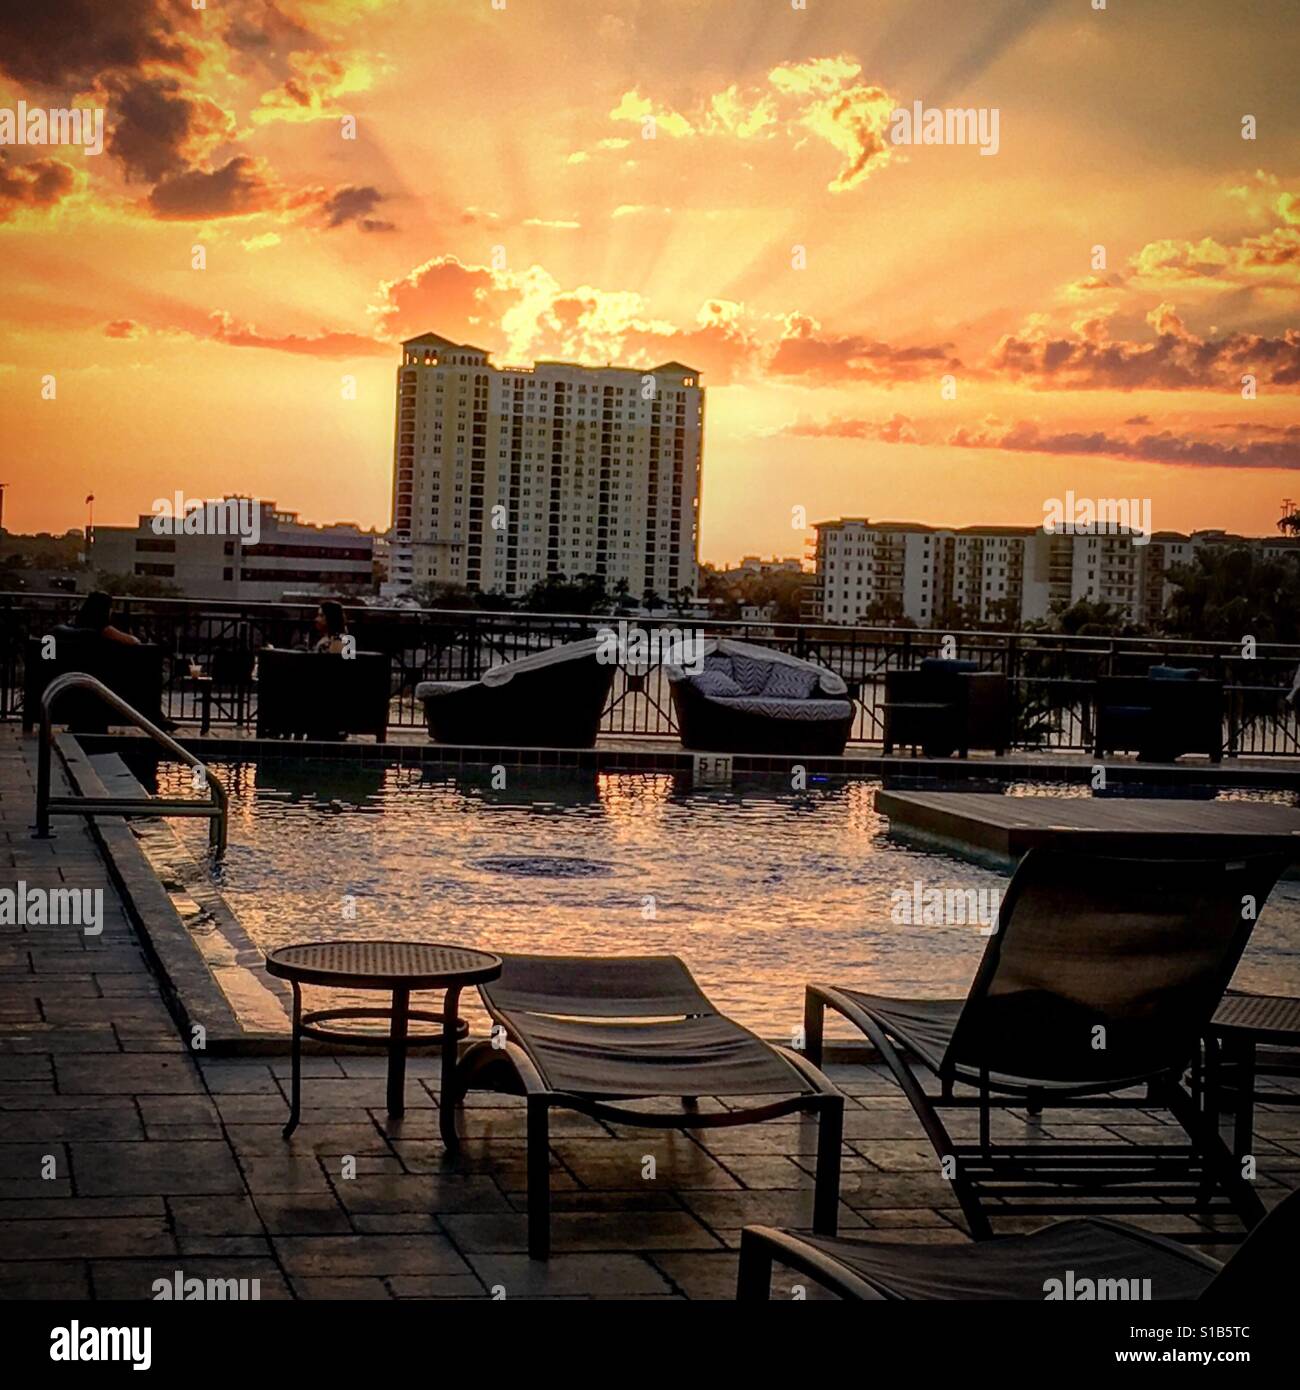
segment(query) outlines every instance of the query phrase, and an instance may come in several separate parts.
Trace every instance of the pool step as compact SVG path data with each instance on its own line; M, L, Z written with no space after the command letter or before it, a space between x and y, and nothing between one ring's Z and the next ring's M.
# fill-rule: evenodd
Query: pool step
M89 755L88 762L105 787L108 796L115 799L151 800L150 794L130 770L119 754L111 753Z

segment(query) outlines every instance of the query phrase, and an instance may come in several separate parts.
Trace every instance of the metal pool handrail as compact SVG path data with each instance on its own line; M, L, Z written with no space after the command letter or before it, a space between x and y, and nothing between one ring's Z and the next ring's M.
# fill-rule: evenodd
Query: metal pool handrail
M209 841L215 859L222 857L227 844L228 794L221 780L200 760L96 678L81 672L68 672L54 679L46 688L41 699L40 736L38 757L36 837L49 838L51 813L91 816L101 814L183 816L198 816L210 818ZM188 800L68 797L50 796L52 735L51 704L62 692L73 688L87 689L183 764L203 772L204 784L212 793L211 803Z

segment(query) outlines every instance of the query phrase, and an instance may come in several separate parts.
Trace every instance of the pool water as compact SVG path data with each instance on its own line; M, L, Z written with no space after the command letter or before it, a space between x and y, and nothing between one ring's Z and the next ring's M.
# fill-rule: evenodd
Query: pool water
M890 994L964 995L986 941L977 925L897 925L891 920L895 893L954 887L1004 891L1009 878L997 870L892 840L872 804L877 780L818 781L798 793L777 776L706 789L667 773L581 774L511 767L506 787L494 787L488 771L304 760L214 763L230 792L229 849L216 874L222 893L253 942L264 951L307 939L387 937L446 941L506 952L679 954L720 1008L771 1036L789 1036L802 1020L802 984L812 978ZM1248 989L1300 993L1300 883L1283 882L1260 917L1235 984ZM172 827L197 856L206 847L206 822L177 819ZM159 793L186 794L188 771L163 765L156 770ZM1088 795L1086 788L1009 786L1011 794Z

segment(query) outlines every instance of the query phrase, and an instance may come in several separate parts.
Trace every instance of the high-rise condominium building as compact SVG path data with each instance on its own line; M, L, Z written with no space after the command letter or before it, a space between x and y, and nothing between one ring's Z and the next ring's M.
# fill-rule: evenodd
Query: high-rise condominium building
M551 576L597 575L611 594L623 588L635 600L652 591L661 598L696 589L704 397L697 370L672 361L647 370L540 361L530 368L497 368L484 350L428 333L404 342L397 382L390 595L428 582L517 597Z

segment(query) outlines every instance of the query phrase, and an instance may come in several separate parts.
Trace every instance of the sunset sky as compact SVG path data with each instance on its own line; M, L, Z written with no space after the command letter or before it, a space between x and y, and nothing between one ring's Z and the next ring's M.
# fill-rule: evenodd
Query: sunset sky
M427 330L490 349L503 365L552 358L646 366L674 358L701 369L707 390L701 558L803 553L791 516L1040 524L1046 497L1150 497L1155 528L1273 531L1282 497L1300 494L1300 28L1293 0L987 0L708 0L342 0L54 0L46 6L0 0L0 107L104 106L106 150L20 146L0 150L0 465L10 531L83 525L91 491L97 522L130 522L160 496L250 492L314 519L388 526L396 342ZM890 143L890 111L913 104L997 108L1000 148Z

